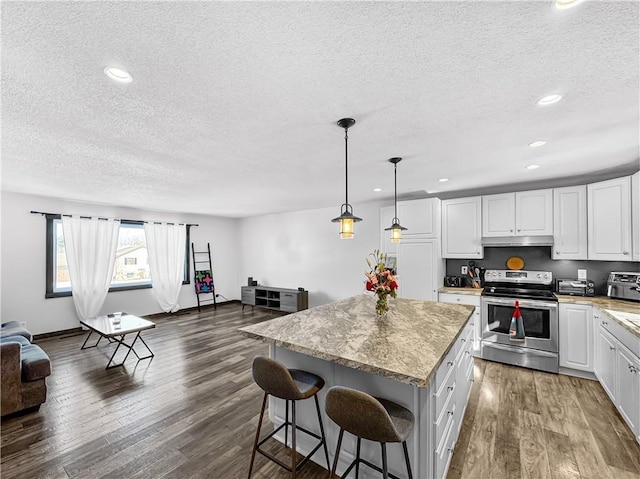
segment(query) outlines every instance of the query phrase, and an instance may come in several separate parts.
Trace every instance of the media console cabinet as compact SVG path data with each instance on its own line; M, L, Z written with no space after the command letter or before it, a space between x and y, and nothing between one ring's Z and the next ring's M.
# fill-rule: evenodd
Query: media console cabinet
M285 312L296 312L302 310L308 309L308 291L304 290L282 288L262 286L241 286L241 301L244 312L244 306L257 306L273 310Z

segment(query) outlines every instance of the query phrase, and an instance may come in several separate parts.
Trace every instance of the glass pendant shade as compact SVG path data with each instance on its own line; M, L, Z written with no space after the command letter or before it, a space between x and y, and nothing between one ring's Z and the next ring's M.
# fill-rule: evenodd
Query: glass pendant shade
M340 222L340 239L353 239L354 235L354 223L357 222L362 221L362 219L353 215L352 207L348 202L348 129L355 124L355 120L350 118L343 118L336 123L345 130L345 202L341 206L341 212L340 216L331 220L333 222Z
M394 211L395 215L392 220L392 224L389 228L385 228L385 231L391 231L391 239L390 237L392 243L399 243L401 239L402 232L408 229L401 226L398 219L397 214L397 164L403 159L398 157L387 160L394 165Z

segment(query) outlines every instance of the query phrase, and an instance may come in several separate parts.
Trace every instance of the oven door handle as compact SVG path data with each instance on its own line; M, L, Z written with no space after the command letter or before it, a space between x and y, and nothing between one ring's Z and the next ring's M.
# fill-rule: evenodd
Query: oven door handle
M544 308L552 310L558 309L558 303L538 300L516 299L488 298L483 298L484 303L489 305L493 304L497 305L501 305L514 306L515 301L519 301L519 307L525 307L537 308L539 309Z

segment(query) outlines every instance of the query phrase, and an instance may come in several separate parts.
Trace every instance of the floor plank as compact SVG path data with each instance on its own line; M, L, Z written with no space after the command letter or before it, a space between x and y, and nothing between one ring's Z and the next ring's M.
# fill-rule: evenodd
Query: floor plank
M250 367L254 355L269 353L266 344L239 336L237 328L276 317L273 313L258 309L243 312L237 304L227 304L198 313L193 311L154 317L157 327L142 334L157 357L137 363L130 358L124 368L103 369L114 346L101 343L99 348L80 351L84 336L71 334L37 341L52 359L53 373L48 379L48 400L37 413L3 419L0 428L0 468L2 479L173 478L241 479L247 476L251 448L263 393L252 381ZM469 402L448 474L449 479L516 479L528 477L549 477L553 479L640 479L640 448L598 382L537 372L477 359ZM284 479L289 475L261 457L256 458L255 479ZM326 471L313 463L300 470L299 479L326 479ZM286 459L291 451L274 440L265 446ZM265 417L264 430L272 427Z

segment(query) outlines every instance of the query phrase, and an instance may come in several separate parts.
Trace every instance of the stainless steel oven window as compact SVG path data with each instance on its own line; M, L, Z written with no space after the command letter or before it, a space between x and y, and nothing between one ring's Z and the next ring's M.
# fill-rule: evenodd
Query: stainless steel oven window
M526 337L545 339L551 339L550 325L551 321L551 311L547 309L527 308L521 306L520 311L522 315ZM488 324L489 330L495 333L509 334L509 330L515 307L513 306L488 304Z

